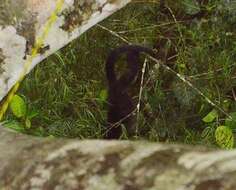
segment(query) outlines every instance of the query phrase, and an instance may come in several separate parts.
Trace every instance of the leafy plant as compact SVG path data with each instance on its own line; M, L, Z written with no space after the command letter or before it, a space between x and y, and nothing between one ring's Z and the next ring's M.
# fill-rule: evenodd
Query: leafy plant
M214 129L215 131L215 137L217 145L222 148L228 149L232 149L234 146L234 138L232 129L235 127L236 127L236 120L235 122L236 117L236 113L232 113L231 116L231 118L227 118L225 122L225 125L221 125ZM214 109L211 111L202 119L208 126L207 128L214 128L214 124L215 125L217 126L217 122L214 121L219 117L217 110Z
M18 95L14 95L14 96L11 102L10 103L10 109L12 113L15 118L5 123L5 126L16 130L19 131L23 131L27 129L30 129L32 125L31 124L31 120L38 115L38 114L39 113L34 110L29 109L29 107L26 103L26 101L22 97Z
M104 102L107 100L108 94L107 90L104 89L100 91L99 97L99 101Z
M26 104L23 98L22 98L18 95L14 95L14 96L11 102L10 103L10 108L12 112L17 118L21 118L26 116L27 108Z
M236 112L232 112L231 114L230 112L230 118L227 118L225 121L225 125L229 127L233 130L236 130Z
M214 109L206 115L202 120L206 123L210 123L214 121L218 116L218 114L216 110Z
M232 149L234 146L234 139L233 134L231 128L222 125L222 126L217 127L216 131L215 132L216 143L222 148L228 149Z

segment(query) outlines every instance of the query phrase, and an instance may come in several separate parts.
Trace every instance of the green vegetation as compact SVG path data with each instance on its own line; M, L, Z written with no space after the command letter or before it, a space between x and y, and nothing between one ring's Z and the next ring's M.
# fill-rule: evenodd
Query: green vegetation
M188 19L200 9L194 0L184 0L179 2L169 1L167 10L161 12L158 2L152 1L137 1L132 3L100 24L91 29L69 45L52 56L36 67L23 82L19 93L22 98L17 97L12 104L5 121L7 126L27 133L42 136L55 136L87 138L102 138L106 117L106 110L107 106L106 99L107 94L104 70L104 64L110 49L125 43L123 39L133 43L156 48L160 65L155 64L150 60L147 65L141 102L141 108L138 119L138 128L140 133L137 139L147 139L152 141L179 142L191 144L201 144L213 146L217 144L223 148L232 148L234 143L234 137L236 130L236 82L235 78L236 66L236 5L233 1L211 0L204 7L208 13L200 18ZM136 94L133 99L137 99L139 83L134 86ZM171 71L162 66L162 64L167 66L173 70ZM124 139L127 137L124 130Z

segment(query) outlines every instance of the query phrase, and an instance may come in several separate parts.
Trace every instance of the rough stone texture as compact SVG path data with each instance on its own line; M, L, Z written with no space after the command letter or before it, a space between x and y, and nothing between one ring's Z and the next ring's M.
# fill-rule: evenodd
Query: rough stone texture
M57 0L1 0L0 3L0 100L2 99L19 78L24 69L24 65L30 60L31 51L34 46L37 39L42 36L47 20L55 9ZM38 63L48 56L67 44L71 41L79 36L88 29L105 18L126 5L131 0L65 0L61 11L57 16L57 20L51 28L42 45L39 49L37 56L33 58L31 67L26 71L28 72Z
M229 151L217 150L213 150L201 147L193 147L185 145L177 145L142 142L120 141L88 140L81 141L76 140L45 138L39 138L15 133L0 127L0 185L0 189L23 190L58 190L62 189L73 190L136 190L226 190L232 190L236 189L236 150Z

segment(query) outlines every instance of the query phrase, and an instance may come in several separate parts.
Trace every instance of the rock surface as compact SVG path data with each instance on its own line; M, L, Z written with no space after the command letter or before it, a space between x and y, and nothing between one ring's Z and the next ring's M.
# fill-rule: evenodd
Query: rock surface
M31 70L34 66L53 53L67 44L97 23L126 5L131 0L1 0L0 5L0 100L3 98L20 77ZM32 50L36 43L41 44L35 56L32 57ZM52 15L55 11L57 9L57 15Z
M154 143L150 143L143 141L136 142L128 141L81 140L76 140L45 138L41 138L18 134L0 127L0 163L0 189L23 190L58 190L62 189L73 190L157 190L232 190L236 189L236 150L228 151L207 149L202 147L195 147L184 145L177 145Z

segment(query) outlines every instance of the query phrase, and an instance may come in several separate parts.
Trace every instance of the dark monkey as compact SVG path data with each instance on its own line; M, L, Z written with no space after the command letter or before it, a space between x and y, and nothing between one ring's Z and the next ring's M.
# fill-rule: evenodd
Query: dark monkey
M106 133L105 138L110 139L114 139L120 137L122 133L121 124L124 124L127 128L128 134L131 134L134 130L134 116L132 113L135 109L132 99L128 94L127 90L129 86L134 80L138 74L140 63L139 58L141 51L150 55L155 55L151 49L136 45L125 45L127 46L122 46L115 49L109 54L106 64L106 75L108 83L108 111L107 120L108 124ZM127 70L118 80L115 70L115 64L119 58L122 54L126 54L126 60L128 64L127 66Z

